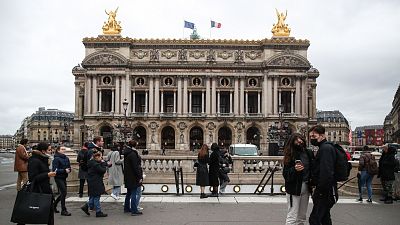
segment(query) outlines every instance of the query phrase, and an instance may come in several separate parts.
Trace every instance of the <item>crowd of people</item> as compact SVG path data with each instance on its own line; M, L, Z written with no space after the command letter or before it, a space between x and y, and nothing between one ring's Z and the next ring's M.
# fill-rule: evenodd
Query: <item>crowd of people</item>
M305 137L297 133L292 134L284 146L283 170L288 208L286 224L305 224L309 199L310 195L313 201L313 207L309 219L309 224L332 224L330 211L339 198L335 168L338 154L334 144L327 141L325 135L325 128L319 124L309 129L309 142L319 150L314 152L307 148ZM80 208L88 215L94 210L96 217L104 217L108 215L103 212L100 201L100 196L106 193L105 186L103 180L105 173L108 172L108 183L112 188L111 197L117 200L121 198L121 188L124 184L127 190L123 207L124 212L136 216L143 214L140 202L143 180L145 176L142 170L142 159L136 148L138 142L131 140L125 145L115 144L110 152L104 157L103 146L104 142L102 136L94 137L93 142L85 143L77 154L79 185L79 197L83 197L85 181L87 183L89 200ZM18 192L27 184L32 185L32 191L53 194L51 186L51 179L57 185L58 193L52 202L51 210L48 220L48 224L54 224L54 213L59 213L63 216L71 216L66 207L65 201L67 194L67 177L72 170L70 160L65 153L66 148L60 144L52 155L52 146L44 142L39 143L28 152L29 141L23 138L16 150L14 169L18 173L16 186ZM201 145L196 163L196 185L200 187L200 198L217 197L225 194L225 189L230 180L228 175L233 161L227 149L221 149L217 143L213 143L210 148L205 144ZM384 193L383 201L387 204L393 203L392 185L395 178L395 172L399 169L398 162L394 156L396 149L386 144L378 165L373 154L367 153L360 158L358 170L359 184L359 196L358 201L363 201L363 186L366 186L368 197L367 202L372 202L372 180L375 174L380 178ZM207 195L204 190L206 186L211 186L211 194ZM61 214L57 207L59 203L61 204Z

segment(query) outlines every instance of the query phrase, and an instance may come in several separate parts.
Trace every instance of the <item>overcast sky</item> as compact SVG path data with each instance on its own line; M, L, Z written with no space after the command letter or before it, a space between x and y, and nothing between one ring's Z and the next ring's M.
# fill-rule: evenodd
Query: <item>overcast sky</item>
M211 35L212 39L249 39L258 40L271 37L271 29L276 20L275 8L281 11L288 9L287 22L292 31L290 36L300 39L308 39L311 44L308 50L308 58L312 65L320 71L320 76L317 80L317 109L322 110L340 110L350 122L353 130L356 126L382 124L385 116L389 113L394 95L399 85L400 77L400 1L396 0L337 0L333 1L309 0L247 0L128 0L124 1L110 0L70 0L66 1L48 0L0 0L0 26L2 31L0 37L0 134L14 134L23 119L36 111L39 107L54 108L74 112L74 78L70 70L84 59L84 47L81 40L85 37L95 37L102 33L101 27L108 18L104 11L119 7L117 17L123 28L122 35L133 38L180 38L189 36L191 30L183 29L183 19L195 23L202 38L210 38L210 19L222 23L222 29L213 29Z

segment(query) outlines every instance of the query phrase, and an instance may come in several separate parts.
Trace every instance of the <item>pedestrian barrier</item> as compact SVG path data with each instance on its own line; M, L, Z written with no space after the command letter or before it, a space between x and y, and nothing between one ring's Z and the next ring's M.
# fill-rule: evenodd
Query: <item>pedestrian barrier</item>
M178 197L180 194L180 187L179 187L181 183L182 196L183 194L184 196L184 191L183 176L182 167L175 167L173 168L175 179L176 190ZM181 181L179 183L179 179L180 177Z
M262 178L254 192L254 194L262 194L269 181L270 180L271 180L270 191L270 195L274 195L274 176L275 172L279 170L279 168L277 167L269 167ZM263 184L264 181L269 172L271 172L271 173L265 183Z

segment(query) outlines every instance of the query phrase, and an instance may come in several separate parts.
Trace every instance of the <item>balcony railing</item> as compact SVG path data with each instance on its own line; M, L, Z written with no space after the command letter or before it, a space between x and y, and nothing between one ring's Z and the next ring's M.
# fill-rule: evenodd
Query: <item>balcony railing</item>
M217 117L233 117L234 114L232 113L217 113Z
M114 112L98 112L95 114L99 117L113 117L114 116Z
M189 117L196 117L197 118L206 117L206 114L204 113L189 113Z
M247 113L245 116L245 117L250 118L259 118L263 117L263 114L261 113Z
M148 117L148 113L146 112L131 112L130 115L130 117L139 118L143 118Z
M164 113L160 113L160 118L175 118L176 117L176 113L170 112L162 112Z

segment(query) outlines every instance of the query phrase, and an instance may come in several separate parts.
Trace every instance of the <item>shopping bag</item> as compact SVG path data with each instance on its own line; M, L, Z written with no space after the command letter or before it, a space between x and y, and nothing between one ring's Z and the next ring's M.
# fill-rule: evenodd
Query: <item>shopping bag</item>
M24 188L20 191L17 194L11 218L11 222L15 223L30 224L47 224L48 222L51 210L53 197L52 194L49 194L32 192L33 188L32 187L28 188Z

